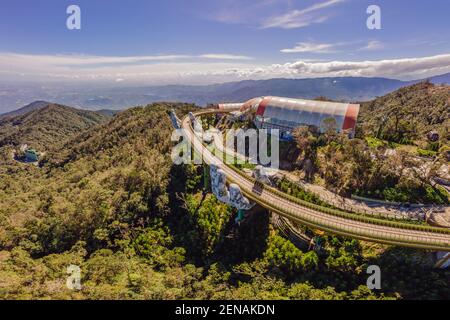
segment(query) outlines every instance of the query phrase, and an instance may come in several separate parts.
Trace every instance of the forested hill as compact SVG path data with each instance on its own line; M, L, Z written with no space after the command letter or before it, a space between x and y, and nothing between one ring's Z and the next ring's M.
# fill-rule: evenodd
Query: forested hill
M362 106L358 126L362 128L365 135L377 136L382 139L402 143L410 143L416 140L425 140L428 132L435 130L439 132L441 137L445 138L449 135L450 121L450 85L435 85L429 82L422 82L411 86L405 87L367 103L363 103Z
M98 124L105 122L110 118L106 115L90 111L82 110L56 104L50 104L41 108L37 108L26 113L8 117L0 118L0 147L7 145L18 146L22 144L26 144L40 151L44 151L54 147L75 135Z
M209 192L204 191L202 165L174 165L170 157L172 148L171 135L173 131L167 112L174 107L180 117L196 108L192 104L158 104L130 109L71 138L57 149L49 151L40 167L16 162L9 157L0 157L0 297L7 299L306 299L326 299L447 298L449 293L448 272L433 270L431 255L425 252L367 243L326 234L323 239L324 252L302 251L271 227L269 212L262 210L251 213L241 225L235 224L236 210L221 203ZM367 276L364 271L368 265L378 265L383 271L383 286L381 291L371 291L366 287ZM82 290L71 290L66 286L67 268L71 265L80 266Z
M187 110L193 110L195 106L188 104L171 104L160 103L142 107L132 108L117 114L107 122L74 136L66 142L64 147L49 153L49 162L54 165L82 158L93 158L105 155L125 162L130 159L134 151L129 151L134 148L137 152L142 151L139 143L151 144L154 149L154 153L166 156L170 156L170 139L173 128L166 112L172 107L177 108L182 115Z
M52 103L45 101L38 100L31 103L23 107L16 110L12 111L2 114L0 114L0 119L9 117L9 118L25 114L35 110L38 110L47 107L47 106L52 104Z
M164 106L156 105L146 108L133 108L118 115L105 124L96 126L73 137L58 148L51 149L46 156L46 160L40 169L18 164L10 159L3 159L0 168L0 221L7 217L12 226L0 225L0 245L4 247L14 247L26 239L31 253L35 255L44 255L63 251L68 249L79 241L87 241L89 251L103 247L105 243L97 240L99 232L103 233L102 239L114 242L117 235L111 223L120 223L120 229L124 232L140 219L148 219L153 215L167 211L167 187L172 163L170 157L172 127ZM25 229L15 230L13 226L26 225ZM28 239L27 235L34 234L33 239ZM182 107L188 110L189 106Z

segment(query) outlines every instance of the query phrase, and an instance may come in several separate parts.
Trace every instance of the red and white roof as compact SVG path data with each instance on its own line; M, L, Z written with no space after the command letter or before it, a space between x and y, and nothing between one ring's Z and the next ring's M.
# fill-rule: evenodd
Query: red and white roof
M329 102L312 100L296 99L277 97L264 97L250 100L242 106L241 111L245 111L245 109L251 107L256 109L256 115L262 117L266 121L279 125L289 127L295 127L301 125L313 125L320 128L324 120L330 118L334 118L338 129L343 130L349 129L354 130L359 112L360 106L356 104Z

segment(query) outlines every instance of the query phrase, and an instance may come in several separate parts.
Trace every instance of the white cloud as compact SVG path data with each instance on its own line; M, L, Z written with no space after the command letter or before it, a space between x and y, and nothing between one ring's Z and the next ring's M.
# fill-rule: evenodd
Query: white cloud
M314 43L312 42L298 42L295 47L287 49L283 49L279 52L286 53L328 53L333 52L336 47L340 45L340 44L315 43Z
M268 19L263 23L262 28L280 28L287 29L300 28L308 26L312 24L325 22L329 17L328 15L320 14L319 15L319 11L344 2L345 0L329 0L311 6L301 10L293 10L285 14L273 17Z
M242 63L252 58L248 56L225 54L177 55L139 56L116 57L110 56L68 55L35 55L8 53L0 53L0 80L15 80L42 81L57 80L96 81L130 82L147 81L158 83L187 83L191 81L184 76L193 70L208 74L211 70L224 71L233 68L247 68L252 65ZM204 79L206 83L209 79Z
M161 55L154 62L151 57L111 57L68 55L29 55L5 53L0 53L0 80L52 81L50 80L93 81L100 83L104 81L116 82L157 84L178 83L200 83L223 82L244 79L264 79L280 77L293 78L307 78L331 76L359 76L372 77L377 76L401 79L418 79L450 72L450 54L445 54L426 57L364 61L340 61L302 60L281 64L275 64L267 65L240 61L231 59L224 59L223 54L208 54L193 56L178 56L178 60L171 56L167 56L167 60L163 60Z
M251 60L254 58L247 56L241 55L221 54L204 54L197 57L202 58L208 59L225 60Z
M222 0L220 1L206 1L200 8L196 8L197 12L195 13L199 18L206 19L223 23L234 24L260 25L267 16L269 11L272 15L275 12L281 12L292 6L291 0L257 0L259 1L251 0Z
M298 61L290 63L280 64L274 64L263 68L240 70L237 75L251 78L255 76L260 77L262 73L266 78L279 77L306 78L332 76L352 76L375 77L387 77L407 80L425 78L434 75L450 72L450 54L444 54L429 57L411 58L383 60L363 61L338 61L318 62Z
M373 50L378 50L384 48L385 46L381 41L373 40L374 41L369 41L369 43L364 47L360 48L360 50L370 51Z
M72 54L74 55L33 55L9 53L0 53L0 64L9 70L8 66L14 66L21 70L21 66L27 66L27 70L41 69L41 67L58 68L69 68L80 69L84 68L88 69L101 68L105 68L109 66L114 66L118 68L123 67L130 67L130 65L147 65L159 63L178 62L188 60L194 61L200 59L223 60L249 60L253 58L243 55L221 54L181 55L165 55L143 56L104 56L82 55Z

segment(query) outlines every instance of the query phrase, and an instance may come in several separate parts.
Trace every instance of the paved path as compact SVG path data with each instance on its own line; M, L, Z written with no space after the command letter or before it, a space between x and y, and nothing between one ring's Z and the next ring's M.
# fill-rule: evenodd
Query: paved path
M406 207L399 205L382 204L381 202L367 202L343 197L321 186L315 184L311 184L300 180L298 176L288 172L283 171L281 172L289 181L296 183L306 190L315 194L323 201L343 210L357 212L363 212L377 217L378 216L387 218L411 220L425 221L427 212L431 211L435 214L444 216L446 212L450 212L450 207L446 206L433 206L427 205L410 207Z

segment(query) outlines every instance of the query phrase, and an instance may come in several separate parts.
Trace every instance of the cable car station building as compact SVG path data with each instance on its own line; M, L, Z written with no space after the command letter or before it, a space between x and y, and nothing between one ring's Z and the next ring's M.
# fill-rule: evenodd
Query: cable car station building
M239 110L238 114L245 114L251 111L255 112L254 123L258 129L279 129L282 140L292 138L292 133L295 128L305 126L313 126L322 130L324 120L331 118L335 120L336 130L339 132L348 131L350 136L354 136L360 105L354 104L298 99L285 98L281 97L262 97L252 99L242 104L219 104L217 108L225 110Z

